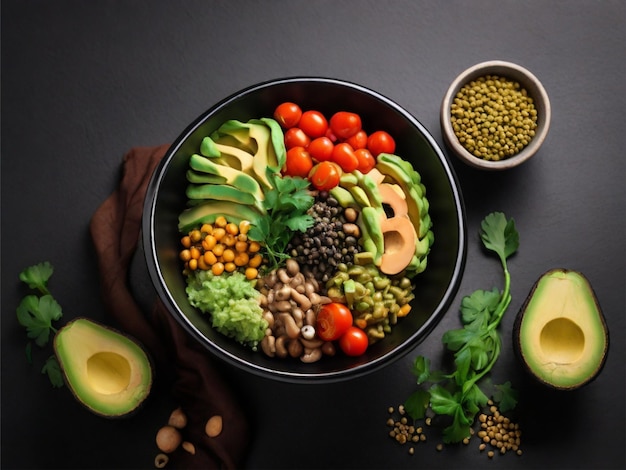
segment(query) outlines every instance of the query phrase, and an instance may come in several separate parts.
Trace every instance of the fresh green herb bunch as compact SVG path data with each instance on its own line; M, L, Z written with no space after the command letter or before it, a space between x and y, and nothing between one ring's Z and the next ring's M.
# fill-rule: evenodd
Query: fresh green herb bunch
M264 255L269 261L268 270L274 270L285 261L289 256L286 248L295 231L304 232L313 225L314 219L305 212L313 205L314 199L308 190L309 184L308 180L299 177L281 176L268 170L268 176L272 184L272 189L265 192L263 204L266 214L258 220L258 224L253 226L248 233L249 238L262 243Z
M18 306L16 311L18 321L26 330L28 338L34 341L37 346L43 348L48 344L51 334L55 334L57 330L52 323L59 320L63 315L61 307L50 293L47 286L48 282L54 271L53 267L48 261L28 267L20 273L19 279L41 295L31 294L24 297ZM52 355L46 361L41 371L46 374L55 388L63 386L63 377L56 356ZM27 361L32 364L32 341L28 341L26 348Z
M451 106L451 120L454 131L460 142L474 156L487 160L498 161L519 153L534 137L537 126L537 112L533 100L519 83L504 77L488 75L476 79L465 85L458 92Z
M507 266L507 259L516 252L519 245L519 238L513 219L507 220L502 212L494 212L485 217L481 224L481 238L485 247L499 256L504 274L504 288L501 292L496 288L490 291L478 290L463 298L460 310L463 327L445 332L441 340L454 355L455 370L450 373L430 370L430 359L419 355L413 363L413 372L416 376L418 385L431 384L429 388L420 388L405 401L405 408L413 419L422 419L429 407L435 415L445 415L451 418L451 424L443 430L443 440L447 443L459 442L468 437L477 413L487 405L489 398L479 386L479 382L486 377L498 359L501 349L501 338L497 329L511 300L510 289L510 276ZM492 398L499 403L500 411L505 412L515 407L517 402L515 392L508 381L502 385L496 385Z

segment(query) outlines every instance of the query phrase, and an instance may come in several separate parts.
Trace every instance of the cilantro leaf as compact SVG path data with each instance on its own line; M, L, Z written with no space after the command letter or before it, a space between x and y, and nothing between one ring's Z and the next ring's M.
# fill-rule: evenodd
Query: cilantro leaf
M54 355L51 355L46 361L41 371L42 373L47 375L51 383L54 388L61 388L64 384L63 374L60 367L58 361Z
M505 412L515 408L517 404L518 398L518 392L513 388L509 380L503 384L499 385L495 385L494 400L498 402L500 411Z
M459 442L471 435L471 422L469 422L462 413L462 409L460 407L456 412L453 423L443 430L443 440L446 444Z
M513 219L507 220L504 214L500 212L494 212L485 217L481 224L481 238L485 247L490 250L494 251L500 258L504 266L507 258L517 251L519 244L519 235L515 228L515 224Z
M314 222L313 217L307 214L291 217L285 221L285 224L290 230L295 231L305 232Z
M47 286L47 283L53 273L54 269L50 262L46 261L29 267L23 270L19 275L19 279L26 284L32 289L36 289L45 294L49 293Z
M463 346L470 342L477 334L473 329L465 328L450 330L445 332L442 337L442 341L447 347L451 351L456 351L460 350Z
M404 404L405 411L408 413L411 418L415 420L422 419L425 417L425 413L430 401L430 393L427 391L422 389L418 389L411 394Z
M461 312L463 324L469 324L476 320L477 317L482 317L492 314L496 309L500 300L500 293L499 289L495 288L491 291L477 290L470 295L463 298L461 304Z
M456 396L455 396L443 386L439 385L433 385L430 389L430 404L433 411L438 414L445 415L454 416L461 407L461 405Z
M28 337L35 340L35 343L42 348L49 340L50 331L56 331L52 325L52 321L57 320L62 317L62 311L60 306L51 295L47 294L39 298L34 295L29 295L23 298L17 308L17 318L19 323L26 328Z
M293 233L297 231L303 232L313 225L314 219L305 212L313 205L314 199L308 190L309 184L308 180L298 177L283 176L268 169L268 177L273 187L265 192L263 206L266 212L250 230L248 234L249 238L262 243L264 253L270 261L268 268L272 270L277 268L288 256L285 251Z
M417 378L417 385L425 382L429 380L430 374L430 359L423 356L417 356L413 363L412 372Z
M16 309L16 316L19 324L26 329L27 337L32 340L41 348L48 344L51 333L56 333L57 329L51 324L61 318L63 314L61 307L49 292L47 284L53 273L53 266L48 262L43 262L24 269L19 276L20 280L26 283L31 288L37 290L43 295L39 296L33 294L23 297ZM56 357L52 355L47 360L40 372L47 375L53 387L57 388L63 385L63 377L61 369ZM32 350L32 341L28 341L25 350L26 359L30 365L33 361Z
M504 276L504 288L500 291L496 286L491 290L477 290L462 299L460 310L462 327L445 332L442 337L442 342L454 355L454 371L449 374L430 370L430 360L419 355L414 362L412 371L417 377L417 384L422 385L428 381L435 383L428 390L430 401L428 405L434 413L451 417L452 423L443 430L444 442L458 442L469 436L471 426L479 410L487 404L488 397L478 384L482 385L498 358L501 350L501 339L497 328L511 300L510 287L510 276L506 260L519 248L519 238L513 219L507 220L503 213L495 212L485 217L481 224L481 239L487 249L496 253L500 259ZM518 400L508 382L496 388L494 399L499 401L501 412L513 408ZM425 399L425 394L412 395L407 402L413 404L414 413L422 415L420 400Z
M468 389L464 391L467 402L471 405L468 407L471 413L476 414L480 409L480 407L484 407L488 402L489 399L485 393L474 382Z

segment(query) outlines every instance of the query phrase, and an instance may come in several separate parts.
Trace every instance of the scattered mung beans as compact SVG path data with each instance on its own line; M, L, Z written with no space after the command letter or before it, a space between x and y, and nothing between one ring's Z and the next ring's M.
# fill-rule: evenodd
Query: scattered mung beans
M454 132L462 146L475 156L486 160L497 161L508 158L520 152L534 137L537 124L537 111L532 98L524 88L516 81L496 75L487 75L475 79L464 85L456 95L451 105L451 121Z
M521 431L518 423L514 423L507 417L501 414L494 402L489 400L488 404L489 409L478 415L479 430L470 429L470 436L462 441L464 445L468 445L474 437L481 441L477 449L481 452L486 451L487 458L493 458L497 453L503 455L507 453L514 453L522 456L521 443ZM390 406L387 411L390 416L385 423L392 428L389 432L389 436L401 445L410 444L426 441L426 437L423 427L417 425L408 416L402 404L396 409ZM431 426L431 417L426 417L424 421L426 426ZM439 442L436 447L436 451L442 451L445 447ZM409 454L414 455L414 448L410 447Z
M426 435L422 426L415 426L407 415L403 405L400 405L397 410L397 414L394 407L389 407L387 412L391 415L387 420L387 425L392 428L389 432L389 436L401 445L409 444L409 454L414 455L414 445L426 441Z

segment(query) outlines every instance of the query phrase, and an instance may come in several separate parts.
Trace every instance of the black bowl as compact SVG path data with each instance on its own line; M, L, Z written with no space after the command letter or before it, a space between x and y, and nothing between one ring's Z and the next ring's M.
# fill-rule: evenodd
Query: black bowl
M242 90L213 106L186 129L171 146L153 176L148 188L143 215L143 241L149 273L160 297L171 313L189 333L212 353L229 363L265 377L292 382L329 382L356 377L383 367L407 353L426 337L446 312L457 290L463 273L466 254L466 224L462 196L453 169L436 142L426 129L409 113L387 98L362 86L334 79L316 78L286 78L258 84ZM415 298L410 315L400 320L387 337L370 347L364 355L355 358L338 354L310 365L295 360L267 358L261 351L255 352L220 334L212 328L208 318L189 304L185 291L186 284L178 254L181 234L177 230L178 215L186 206L185 190L187 183L185 176L189 156L199 148L202 139L230 118L245 121L253 118L270 117L275 107L283 101L294 101L304 109L316 109L328 116L338 110L348 110L361 114L364 130L385 129L393 135L397 144L396 153L413 164L426 187L435 238L425 271L415 277Z

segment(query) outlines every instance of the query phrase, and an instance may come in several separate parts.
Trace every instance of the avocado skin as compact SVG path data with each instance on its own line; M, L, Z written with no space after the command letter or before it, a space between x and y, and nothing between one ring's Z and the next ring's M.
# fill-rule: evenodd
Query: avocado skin
M142 408L150 394L151 389L155 379L155 370L153 358L144 346L131 336L121 331L89 318L83 317L76 317L64 325L55 335L53 343L53 349L63 375L64 380L67 387L71 392L76 401L92 413L98 416L109 419L115 419L128 418L136 414ZM87 323L104 332L110 333L113 337L116 335L134 344L142 353L141 361L145 368L145 372L148 376L147 390L144 396L134 404L132 408L125 412L121 413L109 413L101 411L98 407L86 402L78 392L71 384L68 378L67 364L60 358L58 339L63 331L75 324L81 322Z
M550 389L558 391L573 391L591 383L599 376L603 369L607 359L610 346L609 330L597 297L591 284L585 276L579 271L562 268L553 268L543 273L534 283L528 295L521 306L515 318L512 330L512 339L513 347L516 357L527 374L540 384ZM562 274L566 275L569 273L575 274L584 280L595 305L598 315L597 319L600 323L605 339L605 347L603 352L601 361L591 374L584 379L571 386L561 386L558 384L544 380L536 374L525 358L522 351L522 338L520 332L523 319L529 304L536 294L537 287L543 279L552 275Z

